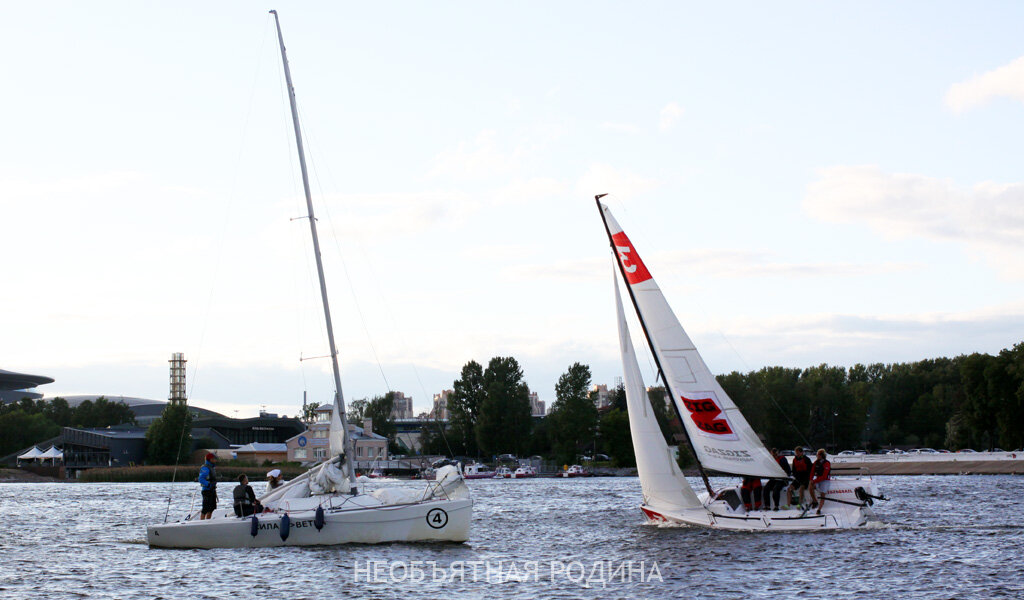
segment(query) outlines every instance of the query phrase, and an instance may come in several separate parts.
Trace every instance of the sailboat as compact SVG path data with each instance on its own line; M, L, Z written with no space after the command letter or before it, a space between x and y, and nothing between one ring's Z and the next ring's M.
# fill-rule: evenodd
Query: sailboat
M746 477L784 479L788 478L715 378L673 312L644 262L599 195L596 200L617 265L615 289L619 336L629 423L643 495L642 512L650 523L702 526L714 529L780 531L859 528L877 520L871 508L874 500L882 498L870 477L838 476L818 485L825 498L819 511L795 507L773 510L748 509L742 504L739 486L714 490L707 472ZM622 278L671 401L684 426L685 437L696 460L705 489L698 494L683 475L661 431L641 376L620 295L618 277Z
M472 510L472 500L459 468L451 464L438 469L434 480L421 491L389 487L370 492L359 487L353 462L354 454L346 417L337 352L308 178L294 90L277 11L271 10L274 15L289 98L319 282L332 363L335 391L329 434L330 457L300 476L269 492L259 499L263 511L249 516L237 517L232 507L215 510L211 518L200 520L198 511L192 511L180 520L147 527L147 541L152 547L194 548L293 546L422 541L464 542L468 539Z

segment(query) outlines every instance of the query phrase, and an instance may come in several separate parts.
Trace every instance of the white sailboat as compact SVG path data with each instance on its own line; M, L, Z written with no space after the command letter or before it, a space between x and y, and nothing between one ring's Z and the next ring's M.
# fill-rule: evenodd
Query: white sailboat
M277 12L273 9L291 109L325 318L336 390L329 434L330 458L259 499L264 510L256 515L237 517L232 507L215 510L211 519L200 520L198 510L178 521L149 526L147 530L148 544L155 547L196 548L289 546L416 541L444 541L463 542L468 539L472 508L468 489L457 466L443 466L425 489L413 490L388 487L369 493L359 488L354 469L352 443L348 430L338 360L314 215L293 86Z
M857 528L873 522L872 501L881 497L870 477L837 477L821 483L818 489L826 495L820 511L793 508L778 510L747 510L741 501L738 487L713 490L706 471L738 476L785 479L785 474L712 374L671 309L661 291L624 232L597 195L597 203L616 259L617 269L626 286L652 354L680 419L707 489L698 494L682 474L661 432L645 389L630 336L617 281L615 287L620 343L629 421L643 495L642 512L650 522L693 525L732 530L808 530Z

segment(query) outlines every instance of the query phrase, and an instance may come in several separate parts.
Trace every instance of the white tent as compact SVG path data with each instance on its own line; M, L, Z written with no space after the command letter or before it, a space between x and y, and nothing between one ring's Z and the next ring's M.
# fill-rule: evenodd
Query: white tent
M33 460L41 457L45 453L34 446L32 449L21 455L16 458L19 460Z
M63 459L63 452L54 446L49 449L38 457L41 459Z

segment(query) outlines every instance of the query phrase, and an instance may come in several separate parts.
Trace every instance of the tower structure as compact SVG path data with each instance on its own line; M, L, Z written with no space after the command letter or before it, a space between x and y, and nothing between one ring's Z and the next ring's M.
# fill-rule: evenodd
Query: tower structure
M169 402L172 404L185 404L187 400L186 393L186 360L183 353L172 353L172 357L169 361L170 365L170 387Z

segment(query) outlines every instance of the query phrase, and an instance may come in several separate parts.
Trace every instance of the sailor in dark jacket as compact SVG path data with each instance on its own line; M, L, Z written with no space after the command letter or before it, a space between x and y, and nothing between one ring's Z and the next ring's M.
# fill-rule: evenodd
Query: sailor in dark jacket
M774 500L775 510L780 509L780 498L781 492L787 485L789 479L773 478L768 481L764 488L763 493L765 509L770 511ZM770 451L772 456L783 470L787 476L792 476L792 471L785 457L781 456L777 448L774 448Z
M797 447L794 451L795 455L792 464L792 476L794 480L788 490L789 504L793 506L793 492L797 491L798 499L802 504L803 492L808 489L810 480L812 464L809 458L805 455L802 447Z
M236 516L242 517L251 515L255 512L261 512L262 508L255 495L246 475L243 474L238 477L239 485L235 487L233 491L234 509Z

